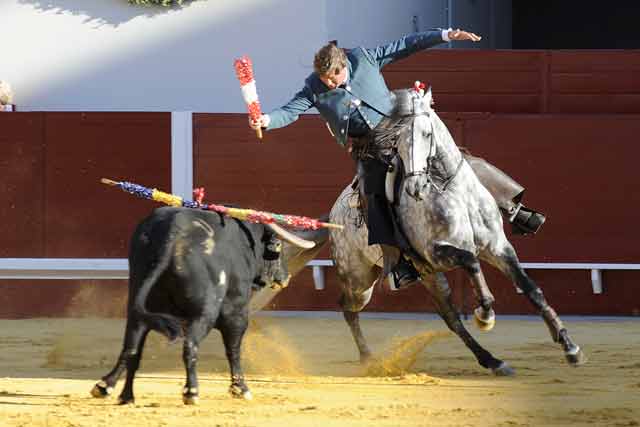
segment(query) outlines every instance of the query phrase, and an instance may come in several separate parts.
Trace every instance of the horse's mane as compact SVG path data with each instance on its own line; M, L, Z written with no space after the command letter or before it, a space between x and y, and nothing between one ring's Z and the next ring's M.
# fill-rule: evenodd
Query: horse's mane
M386 118L387 123L379 129L375 130L373 135L372 148L376 151L387 149L395 147L402 132L406 131L407 127L411 124L415 116L414 105L415 96L412 89L400 89L392 92L394 107L389 117Z

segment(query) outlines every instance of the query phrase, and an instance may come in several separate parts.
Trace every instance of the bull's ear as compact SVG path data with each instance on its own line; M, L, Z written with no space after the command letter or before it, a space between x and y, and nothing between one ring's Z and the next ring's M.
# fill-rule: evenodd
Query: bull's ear
M303 239L299 237L280 226L275 224L267 224L268 227L273 231L282 239L296 246L306 249L310 249L315 247L315 242Z

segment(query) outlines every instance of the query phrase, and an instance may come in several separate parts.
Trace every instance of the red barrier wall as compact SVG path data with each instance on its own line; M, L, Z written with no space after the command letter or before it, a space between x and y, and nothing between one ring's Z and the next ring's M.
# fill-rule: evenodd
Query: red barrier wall
M106 177L118 180L129 180L169 190L171 178L170 113L8 113L0 115L0 172L4 180L0 190L0 227L0 257L127 257L128 238L137 222L151 211L154 205L99 183L100 178ZM0 317L30 317L64 315L124 315L123 300L126 294L126 281L0 280Z
M640 237L640 232L631 226L640 205L640 197L628 188L636 175L635 161L640 151L632 138L640 131L640 115L517 115L478 113L442 113L443 118L458 143L467 146L474 154L484 157L518 179L527 189L525 200L528 205L544 210L549 218L541 233L534 237L512 236L511 240L523 262L588 262L633 263L639 260L635 243ZM246 126L246 118L241 115L196 115L196 179L223 200L239 200L262 209L317 215L327 211L353 174L353 166L349 157L328 135L321 120L313 116L304 117L300 122L286 128L266 133L261 143ZM632 314L640 312L640 299L634 297L640 272L608 271L604 273L605 294L593 295L589 271L535 271L529 273L543 288L556 308L566 314ZM328 269L327 290L313 290L310 271L305 272L291 287L280 294L271 307L277 309L336 309L339 296L338 285L332 269ZM433 309L424 290L416 287L393 293L380 288L367 309L383 311L424 311ZM498 300L496 307L501 313L532 313L526 298L517 294L509 281L487 266L486 273L491 287ZM458 303L473 306L465 275L455 272L449 275Z
M555 51L533 50L520 51L512 50L478 50L441 49L425 51L393 64L385 68L385 78L391 88L411 87L416 79L432 85L437 110L449 112L547 113L640 113L640 50L603 50Z
M385 76L391 87L408 87L418 78L433 84L436 106L457 141L511 174L527 187L526 203L547 212L549 221L535 238L512 237L522 261L575 262L639 262L635 243L640 236L634 221L640 204L638 192L634 190L640 115L640 51L481 51L444 49L423 52L385 68ZM124 257L132 227L156 205L99 184L99 178L126 179L163 189L170 189L170 113L33 113L0 113L0 201L0 257ZM326 212L355 171L350 157L334 142L319 117L307 114L286 129L266 133L261 143L248 128L245 114L194 114L194 185L207 188L207 199L273 211L317 216ZM0 281L0 318L68 315L122 315L126 287L124 281L4 281ZM559 312L581 314L640 314L637 284L640 272L604 271L604 294L593 295L588 271L535 271L530 272ZM305 271L275 300L273 309L337 309L338 287L332 269L328 269L327 290L314 291L310 271ZM378 288L368 309L386 311L418 311L433 310L423 289L415 287L394 293ZM508 281L487 266L486 274L501 313L531 312L527 302ZM449 274L457 303L473 306L467 282L460 272ZM327 249L319 256L328 259Z

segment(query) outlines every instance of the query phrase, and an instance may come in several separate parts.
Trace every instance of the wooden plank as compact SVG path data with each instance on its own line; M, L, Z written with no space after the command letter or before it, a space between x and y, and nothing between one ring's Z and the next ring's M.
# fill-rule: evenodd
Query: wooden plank
M0 237L0 257L44 256L44 215L43 208L44 186L44 145L43 134L44 126L43 113L0 113L0 174L2 181L0 188Z
M551 89L555 94L560 93L591 93L596 94L623 93L627 94L631 93L640 94L640 71L621 70L619 71L576 72L574 73L555 73L551 74Z
M637 161L640 151L634 136L640 133L640 115L494 115L485 120L470 120L465 129L468 146L474 154L484 157L511 175L527 188L525 204L546 213L549 217L541 232L533 238L514 237L512 241L519 251L520 258L533 262L545 262L570 259L574 262L637 262L637 249L634 244L640 237L640 232L634 226L637 211L640 207L640 193L628 190L628 183L637 181Z
M533 50L488 50L466 49L433 49L417 53L409 57L393 63L385 67L383 71L397 71L408 72L424 70L437 71L458 71L462 70L473 71L534 71L539 69L541 51Z
M540 95L484 94L461 94L439 93L435 93L435 109L439 112L479 112L502 113L535 113L539 112L540 104Z
M263 141L258 141L253 132L248 132L246 115L197 114L194 135L194 172L196 185L205 187L208 200L235 204L239 206L276 212L315 216L327 213L342 190L351 180L354 174L354 165L347 152L337 144L329 134L322 120L316 115L303 115L294 125L264 133Z
M516 72L504 71L482 71L474 72L457 70L459 71L424 71L419 73L397 72L391 72L385 73L385 79L390 89L407 88L412 87L415 81L419 80L432 87L434 91L453 93L463 93L469 96L476 94L526 94L537 93L541 91L539 71L520 71Z
M45 197L46 215L46 257L126 257L129 237L135 225L159 203L140 199L99 183L101 177L130 181L169 191L171 182L170 113L46 113L46 163L44 168L46 191Z
M632 50L553 50L549 51L551 56L551 66L550 71L553 73L577 73L607 71L640 71L640 49L634 49Z
M610 93L606 94L556 94L550 98L549 112L554 113L595 114L599 113L606 114L636 114L640 113L640 94L633 94Z

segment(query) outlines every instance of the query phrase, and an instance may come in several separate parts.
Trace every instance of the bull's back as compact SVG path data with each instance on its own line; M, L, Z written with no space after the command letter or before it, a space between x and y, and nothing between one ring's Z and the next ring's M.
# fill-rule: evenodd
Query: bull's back
M162 307L165 303L159 302L170 298L181 298L187 293L193 293L192 284L196 282L203 282L209 274L215 273L215 266L220 264L214 252L216 245L216 238L221 239L224 235L221 218L217 214L185 208L163 207L155 210L138 225L131 238L129 258L130 270L130 294L135 294L145 281L152 280L156 281L149 297L150 304ZM218 258L222 251L218 251Z

